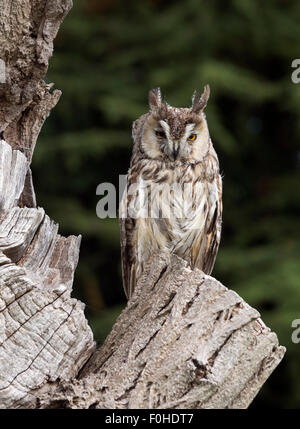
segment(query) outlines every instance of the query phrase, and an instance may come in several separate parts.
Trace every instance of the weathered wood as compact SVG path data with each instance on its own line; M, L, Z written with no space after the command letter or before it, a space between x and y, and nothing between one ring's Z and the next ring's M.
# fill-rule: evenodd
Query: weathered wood
M32 177L32 173L30 168L28 168L25 180L24 187L22 194L20 197L18 204L21 207L36 207L36 198L34 190Z
M21 152L16 150L12 151L8 144L4 140L0 140L0 211L9 209L17 205L19 199L23 190L27 167L26 157Z
M246 408L251 402L266 379L282 359L285 349L279 346L276 335L261 321L259 313L234 292L228 289L216 280L197 269L191 271L183 260L175 256L157 255L149 264L143 277L138 284L136 292L117 321L103 346L94 354L81 372L79 379L76 383L66 383L55 392L46 393L38 399L42 407L50 407L64 400L64 406L74 408L178 408Z
M75 376L90 356L94 348L93 336L85 318L82 304L71 297L73 276L78 260L80 237L63 238L57 234L57 227L41 209L13 207L0 212L0 408L23 407L31 407L37 405L34 390L47 383L60 379L69 379ZM13 151L10 145L2 141L0 148L0 158L19 159L16 153L25 158L19 151ZM16 170L20 164L12 162L8 164L10 177L19 177ZM25 174L17 182L19 191L24 186ZM0 177L8 177L6 167L0 170ZM9 207L18 200L12 192Z
M197 269L193 271L179 257L162 254L153 256L137 286L136 291L114 326L103 346L96 351L91 330L85 318L83 304L71 297L74 272L78 261L80 237L60 237L57 226L36 204L30 165L34 148L41 126L60 97L60 91L51 91L51 87L44 80L57 31L71 4L71 0L14 0L13 9L10 0L0 0L0 57L6 64L6 81L0 84L0 364L0 408L89 408L247 408L267 378L283 357L284 348L279 346L277 338L263 323L258 312L235 293Z
M5 82L0 84L0 296L0 408L36 406L35 389L59 379L74 377L95 348L92 333L85 319L83 305L71 297L73 277L78 260L80 237L62 237L57 234L58 227L49 218L41 208L37 208L30 167L33 151L42 125L61 95L60 91L51 89L52 85L44 81L53 47L53 42L62 21L72 4L71 0L15 0L12 7L10 0L0 0L0 58L4 61L6 71Z
M28 162L25 175L30 164L38 135L45 120L60 98L61 91L57 90L51 91L53 84L47 84L44 80L48 67L49 60L53 51L53 41L64 18L72 6L72 0L14 0L13 6L11 0L0 0L0 58L4 61L6 70L5 83L0 83L0 132L3 139L11 145L13 149L17 149L25 155ZM21 199L29 203L34 207L34 191L30 179L30 172L28 172L28 179Z
M17 262L23 255L25 251L31 242L44 217L44 209L36 209L26 208L22 209L18 207L14 207L9 211L2 213L2 221L0 225L0 248L13 262Z
M1 301L0 320L0 408L25 407L31 407L36 405L35 389L46 383L61 379L69 379L76 375L78 371L89 357L93 349L92 334L84 317L82 305L76 300L70 297L70 292L63 283L47 290L43 285L34 283L27 275L24 269L13 264L8 260L0 265L0 297Z

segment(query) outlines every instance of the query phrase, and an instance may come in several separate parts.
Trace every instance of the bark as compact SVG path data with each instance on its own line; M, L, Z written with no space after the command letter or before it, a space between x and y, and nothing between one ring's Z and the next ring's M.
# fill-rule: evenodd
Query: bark
M60 97L60 91L51 91L51 86L44 81L58 28L71 6L71 0L0 0L0 57L6 64L6 78L4 84L0 78L0 356L0 408L246 408L284 355L285 349L278 345L277 337L262 321L258 312L252 308L240 297L213 278L196 269L192 271L181 258L165 254L153 255L131 299L117 321L102 347L96 351L91 330L85 318L83 304L71 297L73 278L79 255L80 237L60 237L57 226L36 203L30 165L38 134L44 121Z
M54 390L49 390L39 397L41 407L49 407L64 403L65 407L82 408L247 408L267 378L283 357L284 348L279 346L277 338L262 321L258 312L252 308L234 292L228 289L216 280L197 269L192 271L186 265L185 261L175 256L161 254L156 256L150 261L134 295L120 316L102 347L94 353L75 381L56 385Z

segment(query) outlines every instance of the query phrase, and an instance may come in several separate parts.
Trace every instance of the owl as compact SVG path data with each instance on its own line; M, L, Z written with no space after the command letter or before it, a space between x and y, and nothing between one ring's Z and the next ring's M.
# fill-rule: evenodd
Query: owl
M161 252L173 253L186 260L192 270L195 266L208 275L212 271L220 242L222 209L222 185L218 159L211 140L204 110L209 99L210 89L207 84L202 95L195 90L190 108L178 108L170 106L162 97L159 87L149 92L149 112L143 115L134 122L132 131L133 145L131 161L125 190L119 208L123 286L128 299L132 296L136 283L143 272L145 265L154 253Z

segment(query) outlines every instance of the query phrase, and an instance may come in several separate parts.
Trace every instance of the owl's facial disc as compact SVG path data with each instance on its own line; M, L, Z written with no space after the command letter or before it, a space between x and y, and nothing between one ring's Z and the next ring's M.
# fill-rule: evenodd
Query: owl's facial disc
M163 138L165 143L162 148L165 154L172 161L180 160L183 161L189 160L188 159L192 149L191 144L197 141L198 137L198 132L196 129L196 123L189 123L184 125L180 133L172 133L172 130L167 122L163 120L158 122L161 126L161 130L155 132L158 138Z
M189 109L172 108L176 111L172 115L170 112L162 117L156 114L150 115L144 126L142 138L142 148L147 156L152 159L172 162L179 161L184 163L189 162L193 163L202 160L207 151L209 138L208 130L205 118L200 115L192 117Z

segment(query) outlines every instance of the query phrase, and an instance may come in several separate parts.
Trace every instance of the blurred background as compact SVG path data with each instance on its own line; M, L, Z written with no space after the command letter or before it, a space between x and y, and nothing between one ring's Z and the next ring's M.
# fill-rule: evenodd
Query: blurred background
M77 0L58 34L47 80L63 91L63 96L44 126L34 155L33 172L38 202L59 225L61 234L83 234L80 261L76 272L74 295L86 303L86 314L94 331L97 342L101 344L125 304L121 275L118 219L97 219L96 205L100 198L96 193L97 184L110 182L118 186L119 174L127 174L131 153L131 122L148 110L147 97L149 88L160 86L169 103L178 106L189 106L194 89L202 90L205 83L210 83L211 95L206 112L211 135L219 157L224 186L224 214L222 240L213 275L224 284L237 292L251 305L259 310L265 323L278 334L280 343L288 348L286 356L252 404L251 408L300 408L300 344L291 342L292 320L300 318L300 243L300 153L298 144L300 137L300 84L294 84L291 79L293 59L300 58L300 3L296 0L272 0L265 2L254 0L208 1L194 0L179 1L156 0Z

